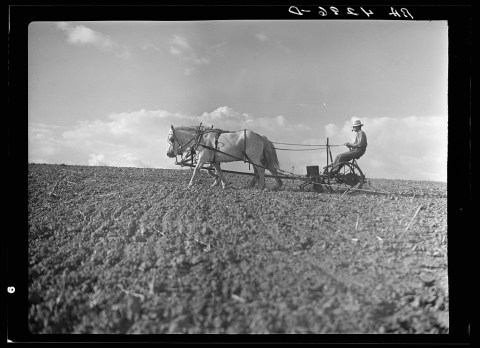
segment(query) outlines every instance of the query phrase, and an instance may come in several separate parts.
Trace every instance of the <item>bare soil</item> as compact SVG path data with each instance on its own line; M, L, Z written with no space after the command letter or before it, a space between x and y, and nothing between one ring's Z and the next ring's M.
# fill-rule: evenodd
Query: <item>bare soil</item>
M187 188L191 170L174 170L30 164L28 178L29 309L28 322L31 333L129 333L152 334L175 333L427 333L443 334L449 332L449 307L447 265L447 188L445 183L418 181L369 179L366 189L385 189L393 194L387 195L362 192L343 194L298 190L299 182L287 181L281 191L273 191L274 181L267 178L267 190L245 189L250 177L226 174L232 188L209 188L212 178L203 172L192 190Z

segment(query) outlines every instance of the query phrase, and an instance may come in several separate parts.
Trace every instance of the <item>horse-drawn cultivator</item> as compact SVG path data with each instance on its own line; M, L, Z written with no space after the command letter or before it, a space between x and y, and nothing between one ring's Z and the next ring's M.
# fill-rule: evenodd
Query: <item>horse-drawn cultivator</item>
M319 174L319 166L307 166L307 180L300 185L301 190L311 185L317 191L321 192L326 188L330 190L336 189L348 189L346 190L356 189L361 190L365 181L365 177L355 160L350 161L352 162L340 162L339 166L343 166L341 170L337 173L331 173L332 166L324 168L323 174Z
M371 191L362 189L366 181L365 176L355 160L340 162L334 166L330 147L340 145L330 145L327 138L326 145L311 145L278 143L267 141L274 150L282 150L303 151L298 149L288 148L288 149L276 147L272 144L279 144L301 146L314 146L318 149L325 149L327 156L327 164L320 173L319 166L306 166L307 175L298 175L267 164L262 159L262 166L251 160L252 155L247 152L247 130L239 131L240 135L244 137L242 144L243 148L240 152L243 156L234 155L227 153L229 149L224 146L219 148L219 140L224 133L234 133L209 128L195 127L196 131L190 139L180 141L172 125L168 140L170 144L169 156L176 158L175 164L194 168L197 170L207 170L210 175L215 178L217 184L223 172L241 175L255 176L253 180L258 180L260 173L265 177L275 178L281 184L281 179L301 181L299 189L304 190L311 186L315 191L320 192L340 190L347 192L351 190ZM231 161L243 161L254 166L254 173L234 171L220 169L220 162L229 162ZM199 161L199 150L210 151L210 160ZM271 171L273 175L264 175L265 168ZM201 142L203 138L207 139L206 135L210 134L210 141ZM174 151L177 142L179 151ZM180 160L176 159L178 155L182 156ZM228 138L223 144L228 143ZM190 186L196 173L195 171ZM224 156L222 161L220 155ZM230 159L225 160L225 156Z

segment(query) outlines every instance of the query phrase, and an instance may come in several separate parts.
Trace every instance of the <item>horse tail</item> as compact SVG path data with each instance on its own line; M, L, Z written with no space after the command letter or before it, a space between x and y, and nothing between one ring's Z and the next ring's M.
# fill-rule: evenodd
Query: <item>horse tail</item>
M268 140L266 136L261 136L264 143L263 154L263 161L262 161L264 166L271 171L270 169L280 169L280 167L276 151L272 143Z

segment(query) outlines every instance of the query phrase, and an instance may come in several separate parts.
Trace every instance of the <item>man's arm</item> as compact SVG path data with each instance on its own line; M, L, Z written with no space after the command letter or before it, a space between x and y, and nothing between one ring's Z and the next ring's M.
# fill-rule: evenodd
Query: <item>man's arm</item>
M355 148L360 148L365 146L365 136L363 132L359 132L356 137L355 142L354 144L350 144L350 147Z

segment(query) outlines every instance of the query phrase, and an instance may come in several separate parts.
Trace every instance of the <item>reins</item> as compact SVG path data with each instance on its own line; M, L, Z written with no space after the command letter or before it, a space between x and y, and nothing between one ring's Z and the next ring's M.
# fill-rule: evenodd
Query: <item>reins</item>
M213 125L211 129L202 129L202 123L200 126L196 127L195 135L189 140L186 144L182 145L175 134L175 130L172 125L172 133L174 140L178 143L179 147L177 151L181 155L183 161L183 151L187 148L190 143L195 142L190 146L191 152L190 150L190 155L193 161L193 154L196 148L200 146L214 150L214 157L212 162L215 162L215 152L225 153L219 150L218 149L218 139L221 133L231 133L228 131L224 131L217 129L213 129ZM212 133L215 132L215 148L210 147L206 145L200 143L202 136L206 133ZM235 156L231 156L235 158Z
M250 159L246 152L246 129L243 129L244 135L244 149L243 151L244 157L242 158L232 155L218 149L218 142L219 136L223 133L234 133L229 131L225 131L218 129L213 129L213 124L211 129L202 129L202 123L199 127L195 127L196 131L194 136L186 144L182 145L175 134L175 129L172 127L174 141L178 143L179 147L178 151L182 157L182 162L186 162L183 156L183 151L187 148L190 143L195 142L191 146L189 156L190 154L193 164L193 156L196 149L200 146L213 151L213 158L212 163L215 163L215 156L217 152L238 160L243 160L245 163L254 164ZM343 145L326 144L328 145L320 144L303 144L293 143L271 142L273 144L286 145L304 147L315 147L313 148L303 148L303 149L272 147L277 150L290 151L312 151L334 147L342 146ZM206 133L210 133L215 131L215 139L214 141L215 147L200 143L202 136ZM268 169L258 164L255 164L261 168Z
M198 140L196 140L197 136L200 137L202 134L199 135L197 134L189 141L184 145L181 144L177 137L175 133L175 130L172 126L172 133L174 141L174 142L176 141L179 146L178 150L176 151L178 152L181 154L182 154L184 150L191 142L195 140L196 143L198 143ZM195 143L194 146L196 145ZM198 131L197 132L198 134Z
M215 161L215 155L217 152L238 160L242 160L247 163L258 166L264 169L269 169L259 164L254 164L250 159L246 153L246 129L243 129L244 135L244 158L240 158L236 156L227 153L218 149L218 139L221 134L226 133L234 133L230 131L225 131L211 128L202 130L202 123L200 126L196 127L196 131L195 136L186 143L187 144L182 145L175 134L175 130L172 125L172 133L174 140L180 146L176 153L180 153L182 158L182 162L178 162L176 159L176 163L184 163L188 158L183 157L183 153L184 149L188 147L189 144L195 141L191 147L190 155L193 163L193 154L195 150L199 146L213 151L213 158L212 163L216 162ZM205 133L211 133L215 131L215 147L200 143L200 140Z
M287 145L291 146L306 147L315 147L313 148L287 148L273 147L277 150L290 151L310 151L327 149L329 147L333 147L344 146L342 145L338 145L326 144L328 145L322 144L308 144L288 143L276 142L272 142L272 144Z

